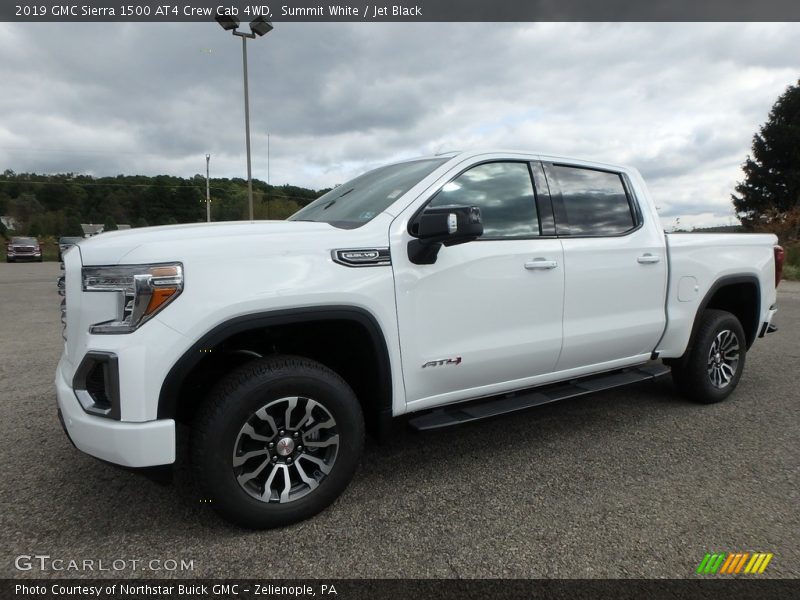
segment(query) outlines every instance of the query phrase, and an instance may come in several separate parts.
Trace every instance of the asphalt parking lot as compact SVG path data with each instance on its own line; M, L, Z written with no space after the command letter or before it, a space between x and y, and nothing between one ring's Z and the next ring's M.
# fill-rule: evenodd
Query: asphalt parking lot
M800 284L784 282L779 289L778 332L754 345L738 390L725 403L700 407L676 397L669 379L533 409L525 413L424 435L402 430L384 446L370 441L353 484L331 508L312 520L281 530L253 532L229 526L198 500L185 468L178 469L173 485L165 486L101 463L73 449L57 422L52 381L61 348L56 263L0 264L0 380L3 392L0 404L0 447L3 456L0 483L0 577L42 577L39 570L20 571L14 566L18 555L44 555L69 561L160 560L194 561L192 570L48 571L49 576L344 578L355 577L638 577L689 578L707 551L762 551L776 555L763 577L800 577L800 391Z

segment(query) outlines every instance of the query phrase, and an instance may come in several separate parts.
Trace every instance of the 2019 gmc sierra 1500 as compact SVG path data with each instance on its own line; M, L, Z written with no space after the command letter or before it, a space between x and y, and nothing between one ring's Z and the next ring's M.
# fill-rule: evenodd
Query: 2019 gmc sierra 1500
M224 517L250 527L279 526L312 516L334 501L354 475L367 426L383 433L393 417L415 412L409 423L419 429L432 429L654 377L671 370L678 391L697 402L717 402L731 394L743 373L747 348L772 328L782 254L773 235L665 234L641 176L632 168L521 152L465 152L411 160L378 168L332 190L285 221L219 223L160 227L103 234L65 251L65 347L55 378L59 410L68 435L80 450L106 461L132 467L167 465L176 460L176 422L189 425L191 458L205 496Z

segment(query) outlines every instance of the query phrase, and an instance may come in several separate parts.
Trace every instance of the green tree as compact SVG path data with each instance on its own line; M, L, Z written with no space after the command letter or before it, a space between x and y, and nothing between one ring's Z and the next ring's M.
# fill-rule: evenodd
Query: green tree
M64 230L62 231L62 235L67 236L83 236L83 231L79 217L74 216L67 217Z
M171 190L166 184L164 177L157 177L154 184L147 191L145 196L144 213L144 217L151 223L160 224L164 224L169 217L172 195Z
M203 216L205 209L205 200L203 195L198 187L191 185L183 185L176 190L172 211L172 215L179 223L188 223L197 222Z
M43 235L57 236L64 228L65 224L65 219L63 211L48 211L39 217L37 219Z
M11 215L22 223L30 224L35 217L41 215L44 211L35 194L28 192L24 192L17 197L12 199L9 207Z
M743 168L745 179L736 186L736 194L732 195L733 204L744 226L751 230L784 222L788 213L796 211L800 203L800 79L797 84L789 86L772 107L767 121L753 137L752 156L748 156Z
M113 217L109 216L104 220L104 231L116 231L118 228L116 223Z
M148 223L147 222L144 218L140 217L140 218L136 220L133 226L136 228L144 227L148 227Z

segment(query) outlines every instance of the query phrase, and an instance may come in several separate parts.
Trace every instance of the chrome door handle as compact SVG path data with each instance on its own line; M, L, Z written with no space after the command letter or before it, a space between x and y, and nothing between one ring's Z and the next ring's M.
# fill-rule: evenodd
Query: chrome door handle
M547 260L543 258L536 258L535 260L529 261L524 264L525 269L530 270L546 270L553 269L557 267L557 262L552 260Z
M637 261L641 264L651 264L660 262L660 257L649 253L647 253L637 258Z

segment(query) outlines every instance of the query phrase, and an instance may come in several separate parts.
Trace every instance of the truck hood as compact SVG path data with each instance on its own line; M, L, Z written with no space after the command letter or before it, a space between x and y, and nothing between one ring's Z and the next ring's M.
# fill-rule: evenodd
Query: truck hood
M237 222L204 223L151 227L104 233L82 241L79 246L83 265L111 265L126 262L139 263L137 256L149 253L138 251L148 247L171 247L179 256L181 247L204 245L228 247L246 247L266 241L275 242L285 248L297 243L297 238L302 238L307 245L309 241L330 237L340 238L348 232L325 223L298 221L243 221Z

